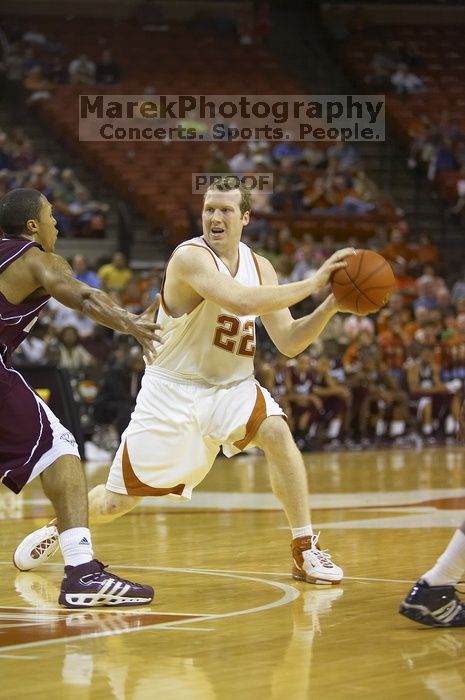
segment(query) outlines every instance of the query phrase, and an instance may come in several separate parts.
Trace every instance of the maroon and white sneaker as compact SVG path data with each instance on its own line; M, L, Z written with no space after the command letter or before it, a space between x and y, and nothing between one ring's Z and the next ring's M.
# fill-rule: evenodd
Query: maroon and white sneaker
M295 538L291 544L292 555L294 564L292 574L293 578L315 584L339 584L343 577L343 570L338 566L334 564L327 550L321 550L318 543L319 535L311 535L313 536Z
M59 547L59 536L57 528L53 522L45 526L34 531L25 537L15 550L13 557L13 562L17 569L21 571L28 571L36 568L55 554Z
M65 576L62 582L59 603L67 608L84 608L98 606L127 606L146 605L152 602L154 595L154 589L150 586L131 582L105 571L105 565L96 560L73 567L65 566Z

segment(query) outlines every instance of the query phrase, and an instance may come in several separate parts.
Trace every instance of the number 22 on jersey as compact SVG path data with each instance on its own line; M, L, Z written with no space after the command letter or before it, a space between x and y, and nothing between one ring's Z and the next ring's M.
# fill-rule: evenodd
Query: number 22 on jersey
M256 345L255 340L255 326L254 321L250 320L242 324L239 318L223 314L218 316L217 323L218 323L213 340L213 345L234 354L250 357L254 357Z

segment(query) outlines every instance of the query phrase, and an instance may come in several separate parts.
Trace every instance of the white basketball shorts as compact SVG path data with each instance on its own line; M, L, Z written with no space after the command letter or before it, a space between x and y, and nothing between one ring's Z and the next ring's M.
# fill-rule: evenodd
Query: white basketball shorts
M253 437L264 419L272 415L284 416L284 412L268 392L252 377L230 385L219 387L181 379L165 370L150 365L146 370L129 425L123 434L109 474L106 486L109 491L136 496L168 495L177 499L189 499L195 486L201 482L210 470L221 445L228 458L253 443Z

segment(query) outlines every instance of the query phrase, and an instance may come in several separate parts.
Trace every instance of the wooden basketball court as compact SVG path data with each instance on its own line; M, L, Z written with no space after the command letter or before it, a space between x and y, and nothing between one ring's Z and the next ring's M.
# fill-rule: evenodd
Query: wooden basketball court
M399 700L407 698L465 699L465 629L445 630L420 627L398 615L399 604L415 579L432 564L465 512L465 472L463 449L448 448L411 451L307 454L314 525L322 531L321 544L346 571L342 586L318 587L292 581L287 521L270 492L264 459L248 454L231 460L219 459L189 505L174 505L164 500L146 500L136 511L113 523L93 529L96 555L126 577L153 584L158 591L153 606L134 609L73 611L59 608L56 601L62 573L60 555L36 572L18 573L10 562L13 548L28 531L42 524L51 512L37 482L29 487L19 499L2 488L0 504L1 557L0 657L1 697L5 699L118 700L184 699L189 700L274 700L339 699ZM104 480L106 468L89 465L90 484Z

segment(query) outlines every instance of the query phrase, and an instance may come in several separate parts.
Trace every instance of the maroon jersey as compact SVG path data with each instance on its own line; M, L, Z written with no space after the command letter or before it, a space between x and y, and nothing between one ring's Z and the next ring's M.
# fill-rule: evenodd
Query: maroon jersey
M0 291L0 353L5 364L10 367L11 352L22 342L37 319L39 313L49 299L49 295L27 300L17 304L10 303ZM2 238L0 242L0 276L5 269L28 250L35 246L41 249L39 244L22 238L14 239Z

